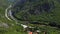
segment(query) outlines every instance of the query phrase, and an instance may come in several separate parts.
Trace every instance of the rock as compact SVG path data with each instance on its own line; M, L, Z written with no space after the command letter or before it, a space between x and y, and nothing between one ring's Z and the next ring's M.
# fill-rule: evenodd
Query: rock
M0 27L9 28L9 25L6 23L0 23Z

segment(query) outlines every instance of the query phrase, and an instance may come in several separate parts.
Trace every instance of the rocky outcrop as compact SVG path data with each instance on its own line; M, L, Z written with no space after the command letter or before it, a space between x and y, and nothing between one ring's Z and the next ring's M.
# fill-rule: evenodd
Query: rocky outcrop
M6 23L0 23L0 27L9 28L9 25Z

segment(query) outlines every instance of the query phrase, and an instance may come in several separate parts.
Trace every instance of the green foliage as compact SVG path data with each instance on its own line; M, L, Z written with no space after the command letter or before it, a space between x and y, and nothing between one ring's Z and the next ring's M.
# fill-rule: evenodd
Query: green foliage
M21 18L22 19L24 18L24 15L27 15L28 18L26 18L26 20L30 20L30 21L37 21L37 20L40 20L39 22L42 22L42 23L49 23L49 22L44 22L45 19L46 21L56 21L57 23L60 24L60 3L57 2L56 0L48 0L49 2L54 1L54 4L55 4L55 8L51 11L51 13L47 13L43 11L43 13L40 14L40 15L31 15L31 14L27 13L30 10L30 8L33 10L35 8L34 6L36 6L40 4L40 5L47 1L43 1L43 2L39 0L39 2L36 3L36 2L32 2L33 3L27 2L25 4L23 8L24 8L24 10L23 9L19 9L19 12L18 13L15 13L15 15L17 18ZM23 31L23 29L22 26L19 25L16 25L16 21L10 21L6 19L6 17L5 17L5 10L7 8L7 6L9 6L9 3L7 2L7 0L0 0L0 22L9 24L9 28L2 28L0 27L0 34L27 34L28 33ZM29 26L33 26L34 28L35 26L38 27L40 31L44 31L44 30L47 30L47 32L48 34L60 34L60 29L57 28L54 28L49 26L41 26L41 25L37 26L37 25L29 24ZM19 23L22 23L23 21L19 21ZM14 24L14 26L11 25L11 24ZM32 4L32 6L30 4ZM16 8L14 10L16 10ZM17 7L20 8L20 7ZM37 0L38 1L38 0ZM31 6L31 7L30 7ZM13 10L13 9L12 9ZM41 21L42 20L42 21ZM24 22L25 23L25 22ZM34 30L34 29L33 30ZM42 33L43 33L43 32Z

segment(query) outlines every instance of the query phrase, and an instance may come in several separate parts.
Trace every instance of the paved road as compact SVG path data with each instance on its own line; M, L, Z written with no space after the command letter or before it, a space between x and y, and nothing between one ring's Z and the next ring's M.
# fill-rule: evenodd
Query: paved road
M13 6L11 5L7 8L6 8L5 12L5 16L8 20L12 21L12 19L16 21L17 20L13 17L12 12L11 10L7 10L9 9ZM12 18L7 17L10 16ZM9 15L8 16L8 14L9 14Z
M8 16L8 9L9 9L13 6L10 5L7 9L6 7L5 13L5 17L9 20L11 21L11 20Z
M10 21L14 20L16 24L20 24L16 22L18 21L13 17L12 12L10 8L13 6L11 4L9 7L5 9L5 17ZM10 9L10 10L9 11L9 9ZM9 18L9 16L10 16L10 17Z
M12 12L13 11L9 10L9 15L11 18L12 19L16 21L17 20L13 17Z

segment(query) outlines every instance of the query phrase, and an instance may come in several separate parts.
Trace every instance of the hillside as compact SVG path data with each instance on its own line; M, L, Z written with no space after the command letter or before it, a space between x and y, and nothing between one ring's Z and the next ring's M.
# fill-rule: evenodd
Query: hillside
M21 26L21 24L27 25L35 28L32 29L32 31L35 31L35 29L41 31L39 34L43 34L44 31L47 31L47 34L60 34L60 3L59 0L47 0L45 1L45 0L0 0L0 34L27 34L27 31L24 31L23 27ZM5 13L7 10L8 18L6 18ZM9 20L10 17L11 21ZM9 6L11 5L12 7ZM9 7L10 7L10 8ZM8 8L8 9L7 8Z

